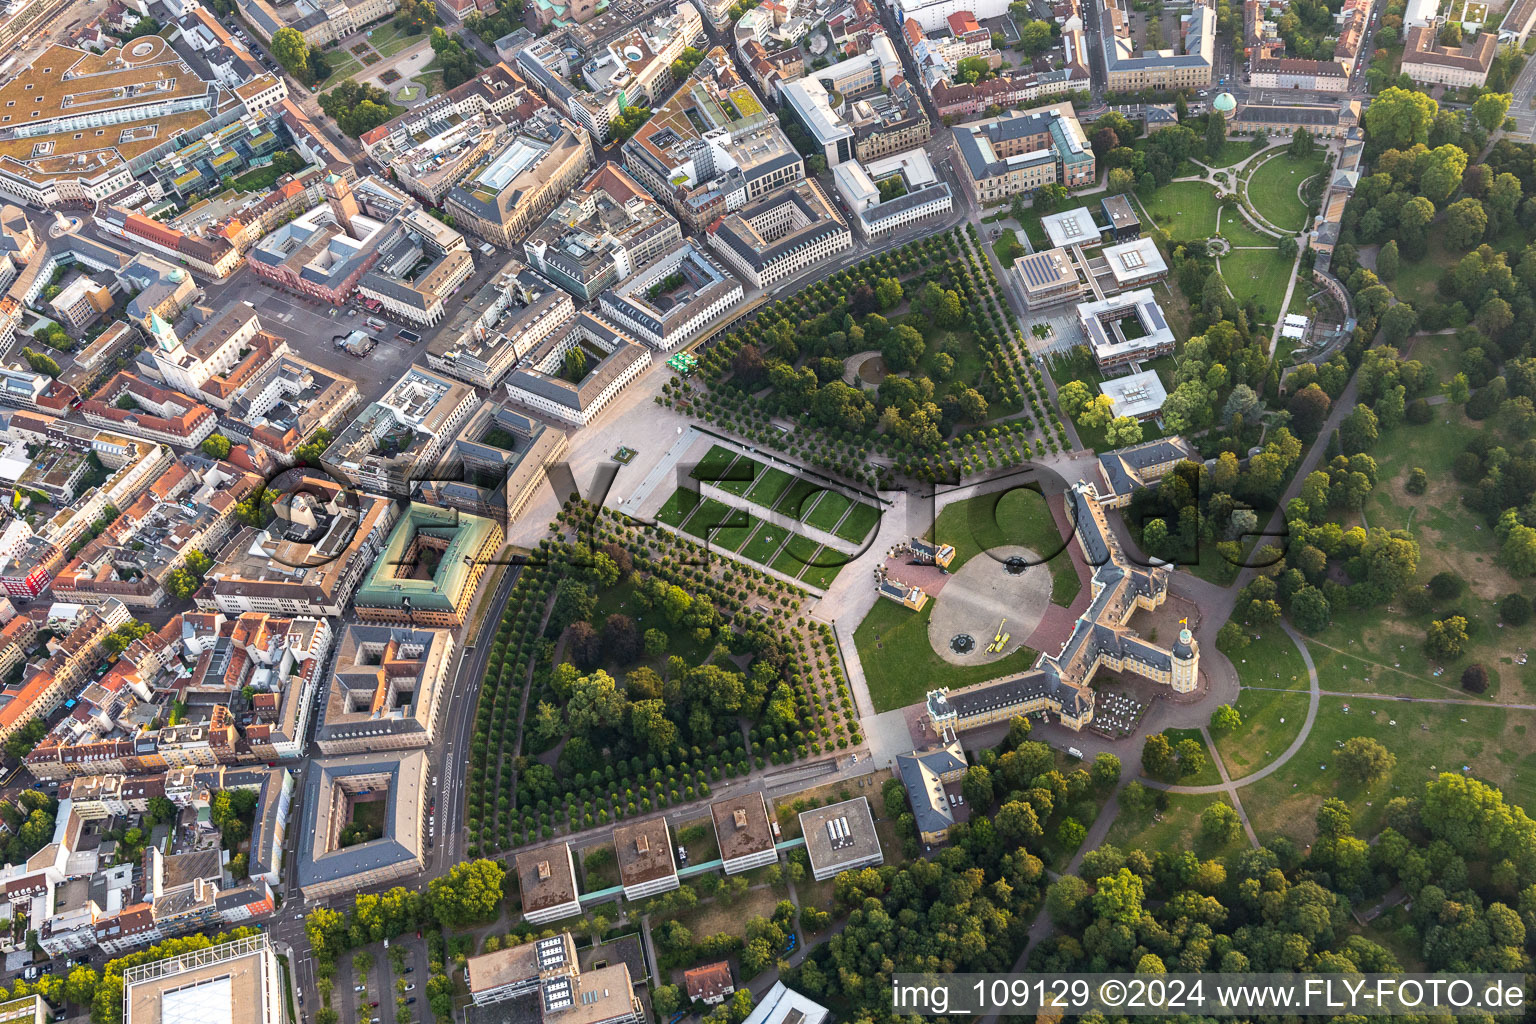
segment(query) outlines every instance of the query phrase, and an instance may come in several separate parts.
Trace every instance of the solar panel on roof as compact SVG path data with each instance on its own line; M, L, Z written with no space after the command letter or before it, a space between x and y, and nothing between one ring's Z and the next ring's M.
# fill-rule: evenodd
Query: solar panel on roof
M571 980L567 977L559 977L546 983L543 992L546 1010L551 1012L569 1007L573 1002L573 994Z
M541 971L554 967L562 965L566 959L564 940L558 936L539 940L536 946L536 957Z
M1165 322L1160 308L1154 303L1149 303L1145 308L1150 315L1155 327L1159 330L1166 330L1167 326Z

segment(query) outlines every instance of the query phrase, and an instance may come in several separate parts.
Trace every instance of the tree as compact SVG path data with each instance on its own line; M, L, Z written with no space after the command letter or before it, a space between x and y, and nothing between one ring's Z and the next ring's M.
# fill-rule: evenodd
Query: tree
M1341 423L1339 434L1340 443L1347 454L1365 452L1371 449L1379 439L1378 418L1369 406L1357 405Z
M1213 846L1223 845L1235 839L1242 831L1241 821L1235 810L1226 802L1218 800L1207 807L1200 815L1200 836L1203 841Z
M1512 96L1507 93L1486 92L1480 95L1473 103L1470 109L1471 116L1487 132L1491 133L1503 125L1512 101Z
M1088 385L1079 380L1071 380L1060 386L1058 393L1058 403L1063 413L1075 421L1093 397Z
M1020 28L1020 47L1028 54L1032 56L1038 55L1049 49L1053 42L1053 35L1052 26L1046 21L1036 19L1023 24Z
M1463 670L1460 681L1462 688L1473 693L1482 693L1486 691L1489 680L1485 667L1480 663L1473 663Z
M1180 741L1176 748L1178 756L1178 775L1186 778L1195 776L1204 771L1208 763L1203 743L1199 740L1192 738L1187 738Z
M1127 416L1113 418L1105 428L1106 440L1112 446L1121 447L1139 443L1143 436L1143 426L1137 419Z
M1381 247L1378 253L1377 258L1376 272L1382 280L1394 280L1398 274L1400 263L1399 247L1396 239L1391 239Z
M1058 927L1068 927L1080 920L1089 902L1090 892L1087 883L1075 875L1063 875L1047 889L1045 905L1047 912Z
M1127 868L1123 867L1113 875L1100 878L1096 881L1091 903L1095 913L1100 918L1122 924L1133 925L1141 920L1144 889L1141 877L1134 874Z
M1427 631L1425 643L1426 651L1431 657L1442 659L1453 659L1463 654L1469 640L1467 629L1468 621L1461 615L1452 615L1445 619L1433 621Z
M1101 791L1107 790L1118 781L1121 771L1121 761L1112 753L1102 752L1095 756L1090 772L1093 785Z
M1213 711L1210 720L1210 729L1214 732L1222 733L1229 732L1241 726L1242 722L1241 714L1231 704L1223 704Z
M1226 116L1220 111L1212 109L1207 116L1205 139L1205 147L1206 153L1210 158L1215 159L1219 156L1226 140L1227 132Z
M1330 603L1322 591L1308 583L1293 593L1290 602L1290 617L1297 627L1307 633L1316 633L1327 627L1331 620L1331 610Z
M652 992L652 1003L654 1008L663 1019L668 1018L683 1006L683 997L679 986L667 984L656 987Z
M1385 310L1378 322L1383 340L1390 345L1396 345L1406 340L1416 331L1418 324L1418 315L1409 303L1399 303Z
M1309 130L1303 128L1295 132L1288 147L1288 154L1292 157L1298 159L1305 159L1310 158L1316 147L1315 138Z
M1505 569L1512 575L1518 577L1527 577L1536 575L1536 529L1518 523L1510 524L1501 547L1501 561Z
M1468 163L1466 152L1458 146L1447 144L1435 148L1420 159L1420 176L1419 193L1440 207L1460 188Z
M1366 109L1364 117L1366 129L1372 148L1376 150L1406 149L1416 143L1427 143L1429 129L1438 111L1438 104L1425 93L1393 86L1382 91Z
M993 785L990 772L985 766L973 765L967 769L961 780L961 793L974 807L973 813L983 813L993 802Z
M284 26L273 33L270 48L273 57L285 70L305 84L310 84L308 78L310 48L303 35L296 29Z
M1116 167L1109 170L1107 181L1107 189L1110 194L1122 194L1132 191L1136 184L1136 177L1131 170L1121 167Z
M215 432L205 439L200 446L204 454L215 459L224 459L229 455L232 445L229 439Z
M981 56L963 57L957 65L957 78L959 82L966 84L973 84L982 78L990 74L990 68L987 59Z
M56 378L61 371L59 364L51 357L44 353L37 352L28 347L23 347L21 354L33 372Z
M445 875L434 879L429 883L428 896L432 916L444 927L456 927L493 918L503 894L502 889L505 873L503 865L496 861L485 859L456 864Z
M1390 775L1396 764L1396 757L1376 740L1365 737L1354 737L1344 742L1337 755L1338 768L1349 777L1362 784L1372 784Z
M1415 250L1420 250L1427 241L1428 228L1435 216L1435 205L1429 200L1421 196L1416 196L1404 203L1399 213L1399 236L1403 242Z
M1287 408L1292 417L1292 424L1299 436L1308 439L1315 437L1326 419L1331 408L1331 398L1314 382L1295 392L1288 401Z
M1103 393L1092 398L1081 410L1077 418L1079 424L1090 429L1095 429L1107 426L1113 417L1113 399Z
M1446 211L1445 238L1447 245L1461 249L1471 249L1483 238L1488 226L1488 215L1481 201L1468 197L1452 204Z
M1146 774L1155 778L1164 776L1172 767L1174 762L1174 751L1172 745L1164 734L1159 733L1148 736L1145 741L1141 759L1142 768Z

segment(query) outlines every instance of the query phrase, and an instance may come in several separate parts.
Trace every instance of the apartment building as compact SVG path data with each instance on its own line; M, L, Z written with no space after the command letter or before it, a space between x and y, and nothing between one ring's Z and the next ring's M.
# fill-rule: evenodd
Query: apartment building
M728 266L757 288L767 288L852 247L852 233L816 181L806 179L750 203L711 226L708 241Z
M576 314L571 294L559 288L515 259L508 259L497 274L460 307L449 325L429 342L425 362L434 371L482 388L494 388L515 364Z
M436 733L444 686L452 669L455 647L453 634L447 630L353 623L342 629L315 736L320 752L330 756L425 747L431 743Z
M322 457L322 463L329 473L369 492L407 497L415 480L427 475L478 403L473 387L414 365L377 401L369 405L335 438Z
M1201 0L1197 0L1190 13L1181 16L1180 47L1152 52L1138 48L1133 34L1128 4L1123 0L1105 0L1100 15L1100 39L1109 90L1116 92L1205 88L1212 84L1216 41L1216 11Z
M1481 32L1464 41L1460 47L1447 47L1438 41L1437 26L1433 24L1406 29L1401 71L1416 83L1423 85L1442 85L1455 88L1481 87L1485 85L1492 61L1498 50L1498 37L1495 33Z

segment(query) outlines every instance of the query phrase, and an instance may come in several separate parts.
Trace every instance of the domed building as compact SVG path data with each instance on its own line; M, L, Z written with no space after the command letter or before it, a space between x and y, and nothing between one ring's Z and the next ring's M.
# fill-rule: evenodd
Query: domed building
M1222 114L1229 119L1237 107L1237 102L1234 96L1229 92L1222 92L1212 100L1212 108Z

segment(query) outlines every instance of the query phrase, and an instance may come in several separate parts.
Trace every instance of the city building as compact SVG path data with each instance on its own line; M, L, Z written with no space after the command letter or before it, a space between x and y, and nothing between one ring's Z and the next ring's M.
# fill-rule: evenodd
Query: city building
M1175 345L1175 338L1151 289L1144 288L1104 299L1078 304L1077 312L1091 351L1100 370L1148 360L1172 353Z
M148 249L179 262L208 277L219 280L227 278L241 264L241 250L216 230L189 232L171 224L159 221L133 210L100 201L94 210L94 224L100 230L123 240L131 247L139 250Z
M500 271L459 308L452 321L427 344L426 363L432 370L479 387L494 388L516 363L575 316L575 306L571 296L515 259L507 259Z
M522 244L530 266L584 302L593 302L605 289L641 271L683 239L677 220L617 164L604 163L576 188Z
M456 225L475 236L503 248L514 248L563 198L568 191L578 183L591 164L591 142L586 130L561 119L545 127L539 135L526 130L513 133L499 146L488 151L462 181L446 193L442 208L454 217Z
M745 1019L743 1024L826 1024L832 1019L829 1010L800 993L786 987L782 981L776 981ZM935 6L952 4L958 2L973 3L975 0L937 0ZM985 4L995 0L983 0Z
M1234 131L1275 135L1289 135L1300 129L1306 129L1315 136L1324 139L1341 137L1360 124L1361 105L1358 99L1348 98L1337 104L1243 104L1236 111L1230 125Z
M1267 58L1253 61L1250 83L1254 89L1299 90L1314 92L1343 93L1348 87L1350 71L1345 65L1336 62L1291 58Z
M851 221L864 239L876 239L916 223L946 214L952 209L953 203L949 185L939 180L924 149L915 149L865 163L847 161L833 167L834 184L851 215Z
M988 205L1018 194L1028 194L1047 184L1060 184L1069 189L1093 185L1096 181L1096 160L1070 103L1063 103L956 127L955 137L961 181L977 205Z
M1442 85L1454 88L1480 88L1485 85L1492 61L1498 50L1498 36L1490 32L1481 32L1464 41L1460 47L1448 47L1439 42L1437 25L1427 25L1406 29L1400 71L1416 83L1423 85Z
M1112 286L1104 290L1114 292L1143 288L1168 276L1169 268L1155 242L1150 238L1138 238L1131 242L1105 247L1100 254L1112 280ZM1102 280L1103 275L1095 275Z
M948 27L950 18L955 15L966 14L973 20L985 20L1008 16L1008 4L1003 0L899 0L891 5L896 11L898 24L910 18L926 33L934 33Z
M83 333L97 318L113 309L114 300L109 287L86 275L77 275L67 283L57 295L46 303L54 316L67 330L76 335Z
M1126 195L1110 195L1100 201L1101 208L1115 242L1128 242L1141 236L1141 224L1134 206Z
M1100 38L1109 91L1116 92L1202 88L1212 85L1217 31L1215 8L1197 1L1188 13L1180 17L1180 46L1151 52L1138 48L1132 28L1129 4L1122 0L1105 0L1100 15Z
M1138 676L1179 693L1190 693L1197 687L1199 648L1189 628L1182 628L1171 648L1148 641L1126 626L1137 611L1157 609L1167 598L1168 569L1138 566L1126 558L1109 526L1096 484L1080 480L1066 492L1069 516L1074 520L1076 537L1088 563L1094 567L1090 603L1074 624L1072 633L1058 654L1042 654L1030 671L955 691L942 687L927 694L927 713L936 734L943 736L1041 711L1057 714L1061 723L1075 732L1093 720L1095 695L1089 684L1100 667ZM909 784L908 792L915 809L929 798L918 799ZM1115 492L1113 500L1122 505L1130 499Z
M846 871L876 866L883 864L883 853L867 798L861 796L801 812L799 819L814 880L824 881Z
M217 551L236 524L235 506L262 486L261 477L223 462L210 460L200 455L185 455L83 547L53 579L53 592L58 599L93 604L113 597L131 608L156 608L168 599L175 575L195 552Z
M314 738L322 755L342 755L426 747L435 736L444 685L452 668L455 649L453 633L444 630L349 623L342 631Z
M285 1016L283 1008L287 991L280 974L277 958L266 934L260 933L128 968L123 975L124 1024L182 1024L193 1021L239 1021L243 1024L283 1024Z
M264 331L255 308L245 303L232 303L218 311L196 306L174 327L152 311L147 322L148 343L136 360L136 367L144 374L171 389L189 396L202 396L208 391L216 402L230 380L237 380L267 358L287 350L286 340Z
M568 843L560 842L543 848L519 852L515 859L515 872L518 881L523 917L530 924L541 924L581 914L573 856ZM499 986L486 981L485 991L494 992ZM476 989L473 970L470 971L472 995Z
M288 483L288 491L274 507L275 520L264 528L246 527L235 534L220 553L194 598L198 611L234 614L253 611L274 614L341 616L365 572L373 566L398 515L389 498L364 493L323 475L305 475Z
M694 238L679 239L648 266L602 291L599 302L602 315L648 344L665 352L691 339L739 305L744 295L742 286Z
M135 254L131 262L116 273L117 284L125 293L134 293L125 310L128 319L141 326L146 326L151 312L172 323L186 310L202 298L202 291L187 271L151 254L141 252Z
M728 265L756 288L765 289L852 247L852 233L815 180L805 179L749 203L710 226L708 241Z
M1153 486L1183 461L1201 461L1196 450L1181 438L1175 436L1155 440L1107 452L1099 457L1099 476L1094 489L1102 495L1101 504L1109 508L1123 508L1136 490Z
M1507 39L1523 47L1529 38L1533 28L1536 28L1536 0L1515 0L1510 5L1501 23L1498 35L1502 39Z
M287 26L299 32L310 47L318 48L343 38L393 13L398 8L398 0L326 0L277 6L267 0L236 0L236 5L243 19L268 45L277 31Z
M333 441L322 457L322 466L337 477L371 492L402 497L409 496L415 481L426 476L478 404L473 387L414 365L376 401L368 405Z
M353 380L290 354L275 354L262 362L249 357L250 373L235 373L208 383L200 393L210 404L223 410L219 431L234 444L248 444L272 457L281 466L293 466L298 448L315 437L322 430L337 433L360 398Z
M613 844L616 852L619 875L626 899L636 900L680 887L671 836L664 815L642 821L617 825L613 831Z
M1087 286L1079 276L1075 262L1067 249L1056 248L1016 258L1012 269L1022 287L1026 306L1032 310L1079 299Z
M1094 220L1092 212L1086 207L1079 207L1043 215L1040 220L1052 247L1067 248L1073 246L1084 248L1097 247L1103 242L1099 227Z
M964 750L958 740L951 739L948 743L925 750L896 755L895 773L902 783L913 811L919 838L926 844L940 843L946 839L949 831L961 818L957 816L960 783L968 766Z
M821 149L829 167L851 159L868 160L920 146L931 136L931 126L916 94L905 82L899 57L889 37L882 32L873 36L867 50L831 65L815 70L808 76L779 84L780 97Z
M1167 392L1156 370L1146 370L1141 372L1101 381L1098 386L1101 394L1108 396L1113 402L1112 415L1117 418L1127 416L1143 421L1156 419L1167 398Z
M299 834L295 880L307 900L322 900L334 895L348 894L418 874L425 867L424 825L427 811L428 761L424 750L410 750L315 758L310 760ZM342 833L356 820L360 803L384 803L382 816L369 812L369 821L381 816L380 836L342 847Z
M127 188L161 153L220 124L219 107L232 97L216 82L202 79L167 40L150 34L97 54L58 44L46 47L32 62L0 86L0 196L46 208L67 204L89 205Z
M636 994L628 962L619 962L582 970L569 932L470 958L466 965L466 978L474 1008L466 1018L480 1024L522 1022L545 1024L638 1024L647 1019L646 1009Z
M474 262L462 235L421 211L414 211L401 222L401 229L388 235L379 247L379 258L357 281L357 292L366 307L420 327L433 326L445 317L449 300L474 273Z
M715 833L724 871L728 876L776 862L775 830L768 813L765 797L760 790L713 802L711 808Z
M208 405L186 395L160 387L128 371L119 371L79 405L78 410L88 424L113 431L185 449L195 447L215 431L218 416Z
M651 363L651 350L590 312L584 311L564 323L560 329L540 342L506 379L505 386L509 398L541 414L575 426L587 426L625 388L636 380Z
M973 83L955 83L941 78L930 83L930 92L940 117L973 117L992 107L1012 108L1060 97L1089 88L1090 82L1085 38L1080 30L1063 31L1063 43L1072 60L1059 69L1015 72L1006 70L994 77Z
M111 631L129 620L127 608L116 599L107 599L101 605L82 610L66 633L49 642L49 657L26 668L20 688L12 691L12 699L0 708L0 744L36 718L45 719L78 689L80 684L106 659L106 652L100 641Z
M504 532L510 532L547 476L549 467L564 455L569 444L566 433L488 400L474 413L441 458L432 479L419 481L415 497L424 503L488 518L501 524Z
M706 1005L715 1005L721 1003L736 990L728 961L721 961L685 970L683 977L684 988L690 1001L700 1002Z
M660 201L669 204L681 222L692 232L702 232L711 222L780 187L804 178L804 162L754 90L740 78L728 53L721 47L712 48L690 77L623 146L623 166Z
M412 500L389 537L379 558L367 571L352 600L357 617L364 622L450 629L465 625L471 600L488 565L494 564L504 540L501 524L485 518L433 507Z
M597 144L605 144L612 140L612 120L629 107L654 108L677 85L671 69L686 48L701 38L704 24L696 7L686 0L680 0L675 6L658 8L659 13L626 31L591 53L575 72L587 88L571 94L565 106L573 118L585 127Z
M260 240L248 253L247 262L256 274L277 287L333 305L341 305L351 298L363 277L381 258L385 243L394 243L405 228L392 220L389 224L364 214L347 180L331 173L322 187L327 202L284 224Z

